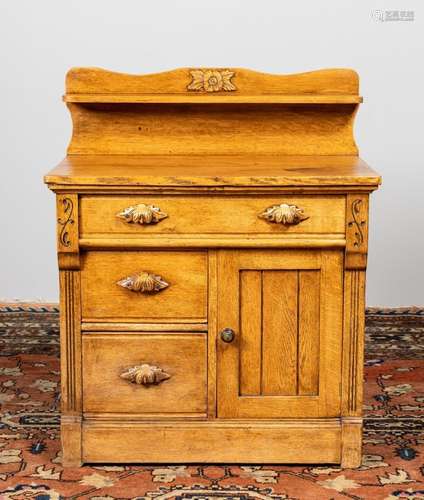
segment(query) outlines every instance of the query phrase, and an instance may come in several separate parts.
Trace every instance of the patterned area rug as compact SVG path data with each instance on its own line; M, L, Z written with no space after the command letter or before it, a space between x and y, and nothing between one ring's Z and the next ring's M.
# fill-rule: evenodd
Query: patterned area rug
M0 441L0 499L35 499L39 500L70 499L115 500L119 499L174 500L206 500L211 498L245 500L279 499L320 500L354 499L416 500L424 498L424 310L415 308L392 310L367 310L367 329L365 391L365 423L363 461L361 468L351 470L328 466L224 465L218 466L198 465L90 466L63 469L61 465L59 433L59 402L58 311L54 305L0 305L0 345L3 356L0 360L0 402L1 408Z

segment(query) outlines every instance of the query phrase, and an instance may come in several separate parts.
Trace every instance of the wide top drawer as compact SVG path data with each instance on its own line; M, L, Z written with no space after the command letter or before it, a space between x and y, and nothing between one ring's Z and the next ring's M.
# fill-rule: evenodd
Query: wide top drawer
M318 234L345 234L345 197L341 195L315 196L291 196L287 195L271 196L198 195L184 196L171 195L167 196L140 195L130 196L92 196L81 196L80 205L80 229L82 237L103 237L110 234L137 237L148 234L246 234L283 235L293 233Z

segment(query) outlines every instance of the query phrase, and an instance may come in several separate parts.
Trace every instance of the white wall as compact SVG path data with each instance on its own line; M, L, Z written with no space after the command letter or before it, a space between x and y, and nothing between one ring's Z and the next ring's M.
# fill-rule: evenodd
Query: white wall
M356 121L356 136L362 157L384 176L383 188L372 196L368 296L368 305L424 305L423 247L424 183L423 140L424 38L422 2L416 1L387 0L362 2L330 0L285 2L281 0L148 1L124 0L2 0L0 7L0 143L1 163L0 208L1 232L0 259L1 265L0 298L57 300L57 277L55 251L54 197L42 183L42 175L63 157L70 134L70 119L61 99L65 73L70 66L97 66L119 71L136 73L153 72L184 66L239 66L268 72L287 73L330 67L352 67L361 75L361 93L366 97ZM415 22L377 22L370 14L374 10L415 10Z

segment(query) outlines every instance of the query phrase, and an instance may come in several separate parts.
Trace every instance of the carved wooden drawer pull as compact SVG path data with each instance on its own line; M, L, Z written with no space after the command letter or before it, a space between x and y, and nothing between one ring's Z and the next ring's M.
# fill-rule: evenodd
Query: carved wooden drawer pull
M120 377L133 383L146 386L158 384L163 381L169 379L171 376L159 367L152 365L146 364L142 364L129 368L120 375Z
M139 273L129 276L118 281L116 284L131 291L143 293L155 293L160 291L164 289L170 285L161 278L163 277L144 271L139 272Z
M295 225L309 218L309 217L304 214L303 210L295 205L289 205L284 203L279 205L274 205L267 208L261 213L257 216L270 222L286 225Z
M168 215L160 210L160 208L152 205L138 204L124 209L115 216L129 223L137 223L143 225L155 224L159 222L163 219L168 217Z

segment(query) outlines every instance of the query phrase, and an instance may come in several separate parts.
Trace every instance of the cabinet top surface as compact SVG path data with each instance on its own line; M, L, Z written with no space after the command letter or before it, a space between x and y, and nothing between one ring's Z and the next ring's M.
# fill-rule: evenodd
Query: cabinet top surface
M267 187L292 186L362 186L371 190L377 188L380 181L380 176L362 160L356 156L263 156L245 155L241 156L201 155L180 156L174 155L141 156L137 155L70 155L45 176L45 182L54 188L62 185L71 186L114 186L118 187L135 186L219 187L246 186Z

